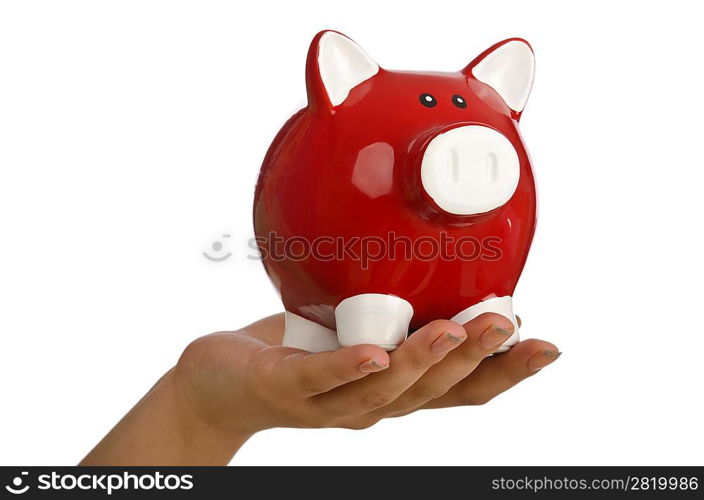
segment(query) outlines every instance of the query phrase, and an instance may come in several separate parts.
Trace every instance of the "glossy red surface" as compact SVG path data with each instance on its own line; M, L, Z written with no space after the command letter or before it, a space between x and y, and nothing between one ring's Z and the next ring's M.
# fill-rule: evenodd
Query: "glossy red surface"
M285 238L302 237L311 242L322 235L354 242L356 237L377 237L388 241L389 233L412 240L468 237L493 242L494 253L486 248L484 258L466 259L453 258L405 259L402 244L396 257L370 261L367 267L352 259L322 260L312 257L302 260L264 258L266 270L280 293L286 309L334 330L333 308L344 298L363 293L395 294L409 301L414 309L411 331L434 319L449 318L471 305L491 297L512 295L525 263L536 224L536 194L530 160L518 130L519 113L513 112L493 89L472 77L471 69L483 55L461 71L453 73L387 71L382 69L374 76L355 87L343 103L333 108L325 93L317 68L318 35L311 44L306 71L309 105L294 115L276 136L264 160L255 193L254 226L264 252L273 252L271 232ZM477 123L497 130L510 140L520 159L520 177L517 189L507 204L485 214L468 216L452 215L441 210L426 193L420 181L420 166L425 146L438 134L451 128ZM421 93L431 93L438 103L429 109L418 102ZM451 103L453 94L461 95L468 102L464 110ZM350 247L361 251L361 241Z

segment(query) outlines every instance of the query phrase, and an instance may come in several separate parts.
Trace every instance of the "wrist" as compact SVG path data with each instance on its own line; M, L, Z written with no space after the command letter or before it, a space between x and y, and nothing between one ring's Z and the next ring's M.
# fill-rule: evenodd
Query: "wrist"
M246 433L223 433L203 420L188 400L174 376L174 370L170 370L155 385L82 461L80 465L142 466L157 465L161 466L178 465L226 465L235 453L251 435Z
M166 405L172 408L175 436L181 449L186 450L190 456L202 458L202 462L212 464L227 464L236 452L254 433L242 430L222 427L214 420L203 414L190 398L188 391L176 369L172 369L163 377L163 397L171 401Z

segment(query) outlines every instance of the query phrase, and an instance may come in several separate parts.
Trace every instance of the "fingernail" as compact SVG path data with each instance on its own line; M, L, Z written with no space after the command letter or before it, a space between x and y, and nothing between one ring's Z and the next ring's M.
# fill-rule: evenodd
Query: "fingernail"
M479 341L482 347L486 349L493 349L499 346L509 339L514 332L513 328L509 329L501 328L495 325L491 325L481 334Z
M448 332L445 332L437 338L431 345L431 350L433 354L440 356L445 354L463 342L467 338L466 336L462 337L454 335Z
M388 368L388 364L384 364L380 363L373 359L369 359L359 365L359 370L364 373L372 373L381 371Z
M530 370L536 371L541 369L555 361L563 353L550 349L546 349L542 351L535 354L528 360L527 364Z

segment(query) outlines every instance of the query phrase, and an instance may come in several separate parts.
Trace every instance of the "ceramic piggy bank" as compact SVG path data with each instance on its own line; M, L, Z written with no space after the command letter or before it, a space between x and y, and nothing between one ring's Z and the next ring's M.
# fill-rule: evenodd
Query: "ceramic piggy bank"
M495 312L512 319L517 331L500 349L505 350L518 341L518 327L512 308L512 295L527 258L536 222L536 194L530 160L517 127L534 79L534 55L527 41L510 38L491 47L458 72L420 72L383 69L352 40L334 31L323 31L313 39L306 61L307 106L288 120L273 141L264 160L255 192L254 227L263 263L286 308L285 345L317 352L367 342L392 351L414 330L435 319L451 319L462 324L485 312Z

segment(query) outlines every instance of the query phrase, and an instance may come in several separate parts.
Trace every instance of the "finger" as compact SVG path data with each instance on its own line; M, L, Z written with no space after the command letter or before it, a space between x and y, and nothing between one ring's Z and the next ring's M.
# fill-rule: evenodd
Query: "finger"
M444 358L446 354L466 340L467 336L465 329L459 324L446 320L439 320L430 323L414 333L395 351L390 356L390 364L388 369L359 381L340 387L327 393L316 396L316 404L320 410L339 415L349 415L365 413L387 405L393 401L421 377L430 367Z
M493 313L485 313L465 324L464 328L467 333L467 339L461 346L449 353L442 362L433 366L411 387L387 407L383 408L378 412L386 412L386 416L407 413L411 410L422 406L432 400L440 397L475 370L480 363L488 356L494 352L513 334L514 328L513 323L506 317Z
M362 378L374 372L382 371L389 366L389 358L388 353L378 346L370 345L357 345L342 348L334 351L328 351L317 353L297 352L285 357L284 375L297 393L307 397L327 392L339 386Z
M518 343L507 352L484 360L471 375L448 391L444 396L426 404L423 408L435 408L464 405L477 405L486 403L501 393L509 389L553 362L559 357L561 353L554 344L541 340L531 339Z

